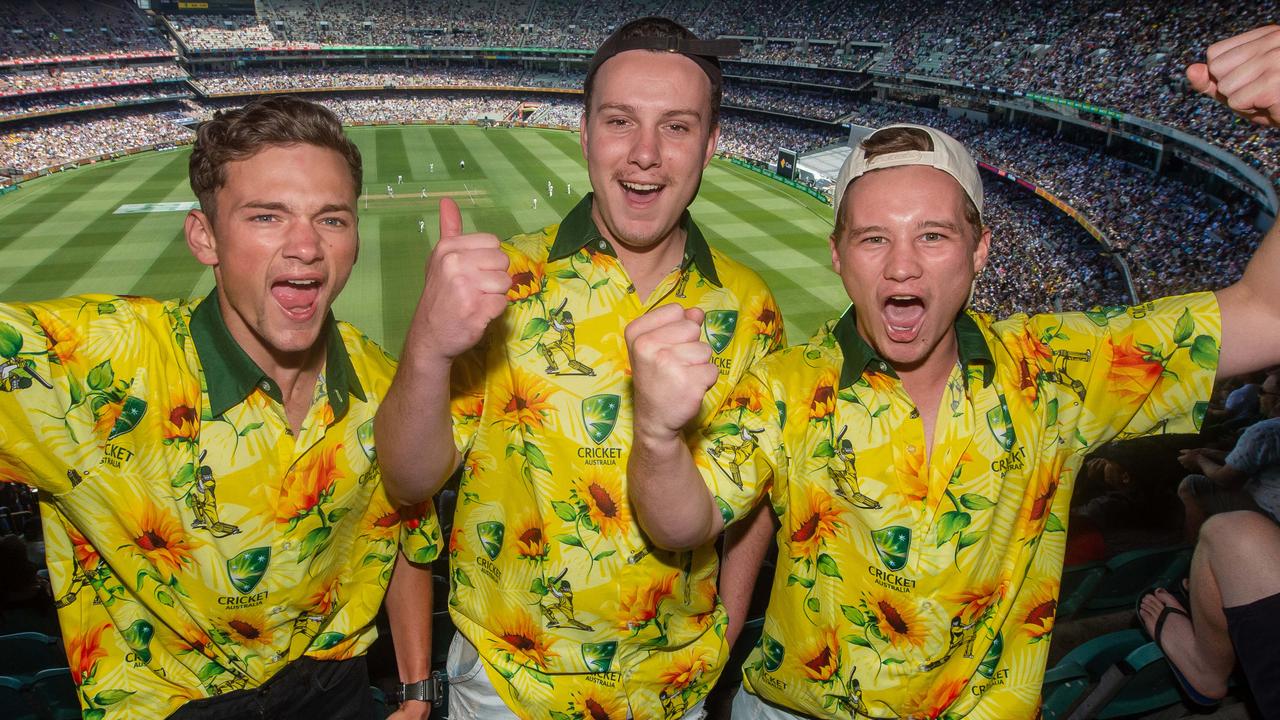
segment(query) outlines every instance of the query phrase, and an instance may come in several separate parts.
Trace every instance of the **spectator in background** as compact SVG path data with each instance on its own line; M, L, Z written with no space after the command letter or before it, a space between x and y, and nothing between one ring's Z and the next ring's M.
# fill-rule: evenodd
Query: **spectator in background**
M1269 372L1259 389L1259 408L1264 418L1245 429L1232 450L1228 452L1212 448L1192 448L1184 450L1178 460L1186 469L1197 473L1186 476L1177 489L1185 507L1185 524L1187 535L1194 539L1207 517L1219 513L1240 510L1261 512L1280 521L1280 369Z

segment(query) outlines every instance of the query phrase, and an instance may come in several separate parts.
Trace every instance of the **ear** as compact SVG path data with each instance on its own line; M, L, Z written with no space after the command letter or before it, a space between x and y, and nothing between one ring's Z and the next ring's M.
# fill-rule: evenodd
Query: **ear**
M185 238L189 249L194 257L202 264L211 267L215 267L219 264L217 253L217 243L211 220L202 210L191 210L185 218L184 227Z
M986 264L990 247L991 234L991 229L984 225L974 252L973 259L973 268L974 276L977 277Z
M588 117L584 108L584 111L580 117L580 144L584 159L587 157L588 151L588 132L587 128L588 122Z
M828 242L831 254L832 265L833 269L837 274L841 274L841 262L838 250L838 239L835 234L834 229L828 238Z
M705 170L714 156L718 143L718 139L720 135L720 127L718 123L712 127L708 137L707 144L704 155L703 169Z

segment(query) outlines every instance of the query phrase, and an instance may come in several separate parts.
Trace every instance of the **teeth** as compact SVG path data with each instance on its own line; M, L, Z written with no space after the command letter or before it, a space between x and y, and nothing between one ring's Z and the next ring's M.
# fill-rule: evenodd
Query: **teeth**
M634 191L650 191L659 189L660 186L655 184L642 184L638 183L622 182L623 186Z
M890 298L896 300L906 301L910 301L916 299L916 296L906 295L895 295Z
M318 281L310 280L290 280L286 283L294 287L305 288L310 287L318 284Z

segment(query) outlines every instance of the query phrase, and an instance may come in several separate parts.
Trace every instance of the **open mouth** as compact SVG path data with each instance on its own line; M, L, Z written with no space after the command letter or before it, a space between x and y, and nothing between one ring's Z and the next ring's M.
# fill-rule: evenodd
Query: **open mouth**
M271 294L286 313L295 320L307 320L314 314L317 302L322 286L321 280L312 279L304 280L292 279L274 281L271 287Z
M619 181L620 186L623 188L624 194L628 202L636 205L647 205L655 201L665 187L664 185L652 183L643 183L623 181Z
M913 295L893 295L885 299L882 311L882 315L889 339L895 342L911 342L918 336L924 320L926 307L923 299Z

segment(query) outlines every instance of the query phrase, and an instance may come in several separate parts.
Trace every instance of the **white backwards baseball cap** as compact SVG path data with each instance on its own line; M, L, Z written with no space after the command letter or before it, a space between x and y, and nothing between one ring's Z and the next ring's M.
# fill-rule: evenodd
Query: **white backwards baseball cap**
M918 165L929 166L945 172L955 178L981 215L983 210L983 188L976 163L962 143L944 132L926 126L910 124L894 124L879 129L867 136L869 138L883 131L894 128L914 128L925 132L932 139L933 151L905 151L882 154L868 160L865 151L860 143L846 159L837 177L833 202L835 218L839 219L840 207L849 183L870 171L903 166Z

